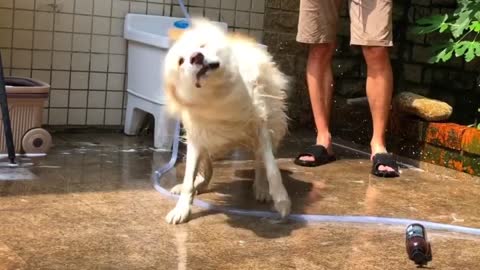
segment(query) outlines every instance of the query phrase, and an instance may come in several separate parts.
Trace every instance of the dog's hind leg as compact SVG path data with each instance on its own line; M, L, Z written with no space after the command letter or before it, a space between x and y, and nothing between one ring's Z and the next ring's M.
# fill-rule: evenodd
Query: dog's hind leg
M290 213L291 207L291 202L287 192L283 184L281 174L276 162L275 158L273 154L273 149L270 135L267 127L263 126L259 131L259 146L263 159L266 169L267 176L269 187L269 192L272 197L274 204L275 208L280 214L283 219Z
M210 158L208 154L206 154L202 156L202 158L201 167L199 173L198 173L194 183L196 189L198 194L205 193L208 189L209 184L213 174L212 165L211 159Z
M180 196L174 209L169 212L166 217L166 221L171 224L177 224L185 222L188 218L190 213L191 208L191 204L195 193L195 189L194 180L196 178L201 157L203 156L203 150L199 147L193 143L189 142L187 144L186 166L184 180L182 185L181 190Z
M206 192L211 179L213 173L211 160L207 153L205 154L200 157L200 162L199 169L194 182L194 186L197 193L198 194L200 194ZM171 193L176 195L180 195L181 193L182 188L183 184L178 184L171 188L170 191Z
M269 185L267 179L266 171L265 166L263 160L263 152L260 148L260 150L256 150L255 155L255 176L253 185L253 189L254 195L256 200L260 202L267 202L272 200L272 199L269 193Z

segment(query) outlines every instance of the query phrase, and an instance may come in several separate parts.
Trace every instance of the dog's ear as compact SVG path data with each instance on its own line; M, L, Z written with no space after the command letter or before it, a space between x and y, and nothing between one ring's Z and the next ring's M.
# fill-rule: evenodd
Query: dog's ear
M186 30L180 29L175 29L173 28L168 31L168 36L170 40L171 43L174 43L180 39L183 35L185 31Z
M165 91L167 100L167 106L170 113L174 114L178 114L182 109L187 107L191 108L196 107L195 105L184 100L178 95L177 89L173 81L168 79L166 79L165 87Z
M192 23L191 28L194 31L199 31L205 35L209 37L212 37L218 35L216 34L220 34L222 35L227 33L227 30L222 28L211 20L207 18L203 17L200 17L196 16L198 17L193 17L191 20Z
M196 28L200 27L209 26L212 24L210 20L204 17L196 16L195 16L191 18L191 20L192 28Z
M247 35L240 32L229 32L228 35L229 40L233 42L243 42L250 43L254 44L257 43L255 39Z
M166 101L167 101L167 108L169 113L173 115L177 114L179 112L179 108L181 105L178 98L175 85L168 79L166 79L166 81L164 85Z

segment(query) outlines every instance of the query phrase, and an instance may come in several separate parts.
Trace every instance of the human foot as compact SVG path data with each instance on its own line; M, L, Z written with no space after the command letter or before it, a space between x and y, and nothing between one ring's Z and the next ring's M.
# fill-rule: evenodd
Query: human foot
M319 159L315 157L319 155L322 156L326 155L324 156L330 157L334 156L332 145L331 135L328 133L324 135L318 134L317 136L316 143L315 145L308 148L298 157L299 160L303 162L316 162L317 159ZM308 153L310 149L310 151L312 151L311 147L315 147L318 149L316 150L312 150L316 153ZM325 149L320 149L323 148Z
M321 145L312 145L308 147L298 155L294 162L296 165L311 167L323 165L331 162L337 160L333 154L329 154L327 148Z
M397 163L392 154L388 153L384 146L378 146L372 145L372 152L371 159L372 163L372 174L383 177L394 177L399 176L398 167Z

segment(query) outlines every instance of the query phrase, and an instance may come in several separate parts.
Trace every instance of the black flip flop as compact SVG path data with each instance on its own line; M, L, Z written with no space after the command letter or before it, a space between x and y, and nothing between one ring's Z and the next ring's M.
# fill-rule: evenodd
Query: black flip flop
M324 146L320 145L313 145L308 147L303 151L303 152L298 155L294 161L295 164L300 166L309 167L313 167L322 165L335 161L336 159L334 155L329 155L326 148ZM309 161L301 160L300 158L306 156L312 156L314 159L314 161Z
M388 153L378 153L373 156L372 161L372 171L371 173L376 176L381 177L387 178L396 177L400 176L399 169L398 165L395 158L392 154ZM393 169L395 171L391 171L379 170L378 168L380 165L387 166Z

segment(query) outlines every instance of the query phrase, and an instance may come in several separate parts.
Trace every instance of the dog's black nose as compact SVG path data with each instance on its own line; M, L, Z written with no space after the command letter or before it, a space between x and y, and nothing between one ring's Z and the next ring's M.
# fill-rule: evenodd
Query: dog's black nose
M219 68L220 64L219 62L212 62L208 64L208 67L212 70Z
M192 65L195 64L199 65L203 65L204 61L204 55L202 53L198 52L196 53L194 53L190 58L190 62Z

